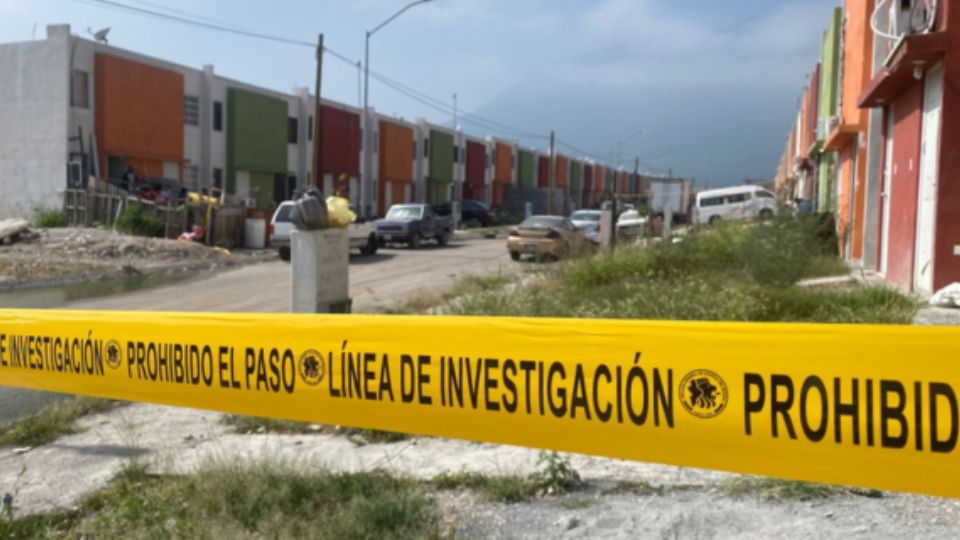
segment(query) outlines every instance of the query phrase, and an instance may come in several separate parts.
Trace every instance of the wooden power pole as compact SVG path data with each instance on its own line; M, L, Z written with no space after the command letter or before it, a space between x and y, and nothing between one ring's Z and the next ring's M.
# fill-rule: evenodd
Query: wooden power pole
M555 135L554 131L551 131L550 136L550 155L549 168L548 205L548 214L554 214L554 191L556 184L556 163L555 140Z
M321 90L324 44L324 34L320 33L318 37L318 43L316 55L317 59L313 123L313 184L322 190L323 186L323 168L321 136ZM325 196L332 195L324 193Z

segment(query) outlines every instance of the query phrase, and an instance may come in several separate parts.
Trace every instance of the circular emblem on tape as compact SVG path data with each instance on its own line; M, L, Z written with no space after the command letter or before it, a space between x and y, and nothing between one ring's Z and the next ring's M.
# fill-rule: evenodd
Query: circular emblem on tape
M299 357L299 374L304 383L310 386L315 386L322 381L324 374L324 364L322 356L316 350L307 350Z
M117 369L121 367L123 360L123 353L120 344L115 340L111 340L107 343L105 351L106 353L105 358L107 365L114 369Z
M679 394L682 405L690 414L700 418L713 418L720 414L726 407L729 395L727 387L722 378L714 372L700 369L690 372L681 381Z

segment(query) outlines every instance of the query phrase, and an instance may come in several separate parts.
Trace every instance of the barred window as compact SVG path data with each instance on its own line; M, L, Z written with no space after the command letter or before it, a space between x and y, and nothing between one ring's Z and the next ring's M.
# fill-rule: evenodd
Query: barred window
M188 125L197 126L199 125L199 97L186 95L184 98L184 123Z

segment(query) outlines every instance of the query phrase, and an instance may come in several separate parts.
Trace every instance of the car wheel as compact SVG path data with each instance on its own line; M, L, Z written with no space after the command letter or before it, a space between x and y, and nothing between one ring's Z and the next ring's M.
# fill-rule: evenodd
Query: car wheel
M440 233L440 234L437 238L438 245L442 247L447 245L449 241L449 232L445 230Z
M376 254L379 246L379 243L376 236L371 234L366 245L360 249L362 255L368 256L372 256Z
M721 217L715 215L710 218L708 222L710 226L715 226L721 221Z
M291 251L290 247L278 247L278 253L281 260L286 261L290 261L291 257Z
M521 253L514 251L510 251L510 258L514 261L519 261L521 257Z
M475 228L484 227L483 223L479 220L475 218L473 218L466 222L466 226L469 228Z
M409 238L408 247L415 250L420 248L421 240L419 234L414 234Z
M774 214L773 213L770 209L762 209L759 214L759 218L764 221L772 219Z

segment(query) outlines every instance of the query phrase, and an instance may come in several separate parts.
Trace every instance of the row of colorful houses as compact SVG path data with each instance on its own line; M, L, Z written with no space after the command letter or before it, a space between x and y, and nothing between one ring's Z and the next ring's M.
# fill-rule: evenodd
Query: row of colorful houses
M195 69L72 35L68 25L49 26L45 40L0 45L0 147L5 179L0 184L0 215L27 214L36 208L62 205L64 188L82 186L89 175L119 180L132 168L140 179L168 181L191 190L215 189L250 208L269 209L301 189L315 185L327 194L340 193L359 207L365 203L368 214L382 215L391 204L403 202L441 203L472 198L502 207L512 191L550 188L550 153L492 136L480 137L422 120L405 120L370 111L373 159L368 181L362 186L362 109L324 99L315 124L315 100L307 88L296 88L288 95L219 76L210 65ZM643 179L620 168L557 153L554 188L564 199L562 208L593 206L617 194L638 193ZM317 122L321 136L313 137Z
M793 203L835 216L842 255L854 264L879 273L900 288L926 294L960 280L960 3L943 0L845 0L843 7L835 10L824 34L821 58L812 71L775 177L778 193Z

